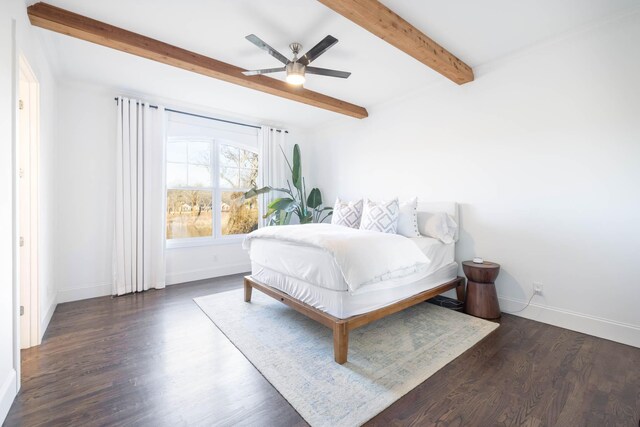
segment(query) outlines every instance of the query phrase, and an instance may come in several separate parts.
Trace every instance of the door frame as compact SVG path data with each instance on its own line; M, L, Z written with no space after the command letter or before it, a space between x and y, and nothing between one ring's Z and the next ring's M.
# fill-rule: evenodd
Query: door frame
M39 195L38 191L40 130L40 91L38 79L32 69L24 55L20 54L18 58L18 89L17 93L18 103L18 119L16 147L16 203L17 219L16 228L18 240L18 247L16 248L18 269L18 294L19 306L25 306L25 315L29 315L29 341L27 346L20 342L20 348L32 347L40 344L40 308L38 267L39 263L38 254ZM21 166L21 158L24 154L20 120L23 114L27 117L29 130L28 151L27 155L28 161L29 187L28 191L29 203L29 212L21 212L21 202L23 196L20 192ZM29 231L26 243L29 249L29 267L30 272L29 295L29 301L21 301L22 282L19 273L23 263L20 257L21 247L20 242L21 238L20 233L23 220L28 222ZM21 93L20 83L24 83L28 93Z

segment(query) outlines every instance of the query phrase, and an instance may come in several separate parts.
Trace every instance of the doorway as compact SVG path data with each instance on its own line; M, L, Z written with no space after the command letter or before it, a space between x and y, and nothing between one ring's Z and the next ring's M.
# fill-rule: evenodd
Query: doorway
M24 349L40 344L38 268L38 181L39 159L39 86L37 78L25 58L20 55L19 60L18 98L18 140L17 147L18 181L17 190L19 235L18 252L20 295L20 348Z

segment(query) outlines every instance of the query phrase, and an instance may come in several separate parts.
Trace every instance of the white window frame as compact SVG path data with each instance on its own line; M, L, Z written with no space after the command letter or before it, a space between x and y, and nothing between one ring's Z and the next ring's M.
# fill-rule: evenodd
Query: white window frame
M172 136L167 138L167 143L174 141L197 142L207 142L211 143L211 178L210 187L192 187L186 186L182 187L170 186L165 182L165 199L169 190L211 191L212 197L212 236L202 237L178 238L166 239L166 249L203 246L210 246L230 244L237 244L243 240L246 234L222 235L221 225L222 226L221 216L222 192L246 192L251 188L236 188L222 187L220 184L220 145L227 145L255 153L260 156L258 149L254 147L231 140L213 138L189 136ZM183 164L187 164L187 184L188 182L188 147L187 150L187 161Z

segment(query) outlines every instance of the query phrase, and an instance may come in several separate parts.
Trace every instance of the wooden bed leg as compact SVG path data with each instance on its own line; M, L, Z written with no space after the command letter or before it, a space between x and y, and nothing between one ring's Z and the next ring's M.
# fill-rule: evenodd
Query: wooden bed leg
M465 300L465 280L464 278L460 278L460 279L457 286L456 287L456 293L458 301L464 302Z
M253 289L250 282L245 278L244 281L244 301L247 302L251 302L252 290Z
M334 356L335 362L339 364L343 364L347 361L348 347L349 332L346 323L335 323L333 327Z

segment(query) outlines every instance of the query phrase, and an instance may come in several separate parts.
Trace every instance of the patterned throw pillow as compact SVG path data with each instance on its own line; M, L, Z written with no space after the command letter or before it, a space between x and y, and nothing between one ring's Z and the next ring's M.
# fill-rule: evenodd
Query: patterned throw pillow
M391 201L376 203L367 199L364 204L364 207L360 229L376 231L388 233L396 233L399 214L399 203L397 198Z
M354 201L349 202L343 201L338 198L335 203L331 221L331 224L346 226L352 228L359 228L361 220L363 205L363 200Z

